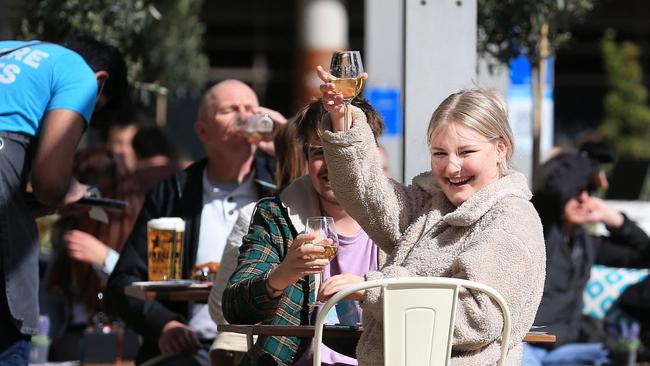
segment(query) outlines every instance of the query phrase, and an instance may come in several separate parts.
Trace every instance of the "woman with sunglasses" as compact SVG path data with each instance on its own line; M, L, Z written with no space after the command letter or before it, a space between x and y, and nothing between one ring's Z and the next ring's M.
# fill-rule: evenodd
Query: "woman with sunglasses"
M546 245L547 263L547 278L541 303L534 324L545 325L544 331L555 334L557 338L556 342L543 348L525 345L523 366L579 364L581 359L597 364L606 360L606 352L604 348L604 328L594 319L583 316L581 310L583 292L590 277L592 264L601 264L613 267L648 267L650 263L650 239L647 234L625 215L611 208L601 199L594 196L595 190L606 187L606 181L597 161L584 154L571 154L565 153L555 157L545 164L542 172L543 182L535 192L532 201L542 220ZM602 223L610 231L608 236L592 235L584 225ZM590 325L591 331L585 333L586 325Z

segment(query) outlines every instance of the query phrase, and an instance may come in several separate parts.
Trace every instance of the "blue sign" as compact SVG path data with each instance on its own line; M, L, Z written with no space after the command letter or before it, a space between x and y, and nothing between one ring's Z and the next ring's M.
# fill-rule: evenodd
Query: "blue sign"
M397 88L389 88L367 87L364 92L364 96L368 99L369 103L375 108L384 120L386 128L385 136L402 136L402 110L400 94L400 90Z

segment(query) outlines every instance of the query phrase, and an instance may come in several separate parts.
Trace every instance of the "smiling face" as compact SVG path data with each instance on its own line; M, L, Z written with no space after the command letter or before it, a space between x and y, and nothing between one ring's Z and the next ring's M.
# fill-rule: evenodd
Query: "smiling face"
M320 140L314 136L311 136L309 140L309 146L307 150L308 174L310 181L320 198L320 199L331 203L338 204L328 176L328 168L324 158L323 151Z
M432 172L439 186L452 204L459 206L475 193L501 177L499 163L505 160L507 148L502 139L490 140L475 130L456 123L444 123L434 133L431 140L432 158L431 162Z

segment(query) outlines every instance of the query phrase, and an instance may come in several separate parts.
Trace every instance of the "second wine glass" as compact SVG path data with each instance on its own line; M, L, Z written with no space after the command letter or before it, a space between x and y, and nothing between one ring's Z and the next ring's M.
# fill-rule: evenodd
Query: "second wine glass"
M313 245L319 245L324 247L325 251L318 255L313 256L314 259L326 259L330 260L337 254L339 246L339 241L333 218L325 216L319 216L315 217L308 217L305 228L305 233L315 233L315 238L313 241ZM322 302L315 301L308 304L311 306L317 306L322 305ZM327 238L331 240L331 243L326 242ZM323 274L321 273L320 278L322 284L322 278Z
M329 73L335 78L329 81L335 86L335 92L342 94L344 103L344 130L347 131L349 127L348 114L348 107L352 100L359 94L363 87L364 81L363 75L364 71L361 56L359 51L337 51L332 54Z

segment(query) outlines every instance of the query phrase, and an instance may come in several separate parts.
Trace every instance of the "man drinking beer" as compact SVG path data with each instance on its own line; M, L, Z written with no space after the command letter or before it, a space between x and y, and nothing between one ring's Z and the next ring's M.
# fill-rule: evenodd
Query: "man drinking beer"
M116 302L118 311L125 321L142 336L143 342L136 360L139 363L161 354L168 356L161 364L201 365L208 364L207 351L217 333L216 326L209 316L206 304L190 304L183 302L144 301L124 295L124 288L133 282L148 280L147 235L147 223L152 219L162 217L180 217L186 223L181 262L183 278L188 278L191 267L200 263L220 261L226 241L238 216L240 208L272 192L274 166L262 152L237 131L238 122L256 114L267 114L276 125L285 123L284 117L277 112L260 106L253 90L241 81L227 80L217 84L207 91L202 100L194 128L206 151L207 158L197 162L161 182L148 193L136 225L108 282L109 289Z

